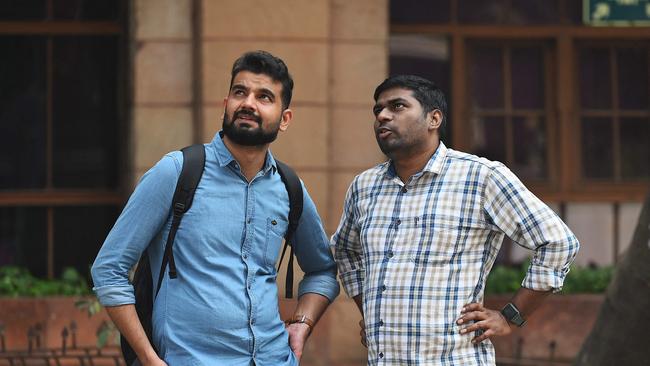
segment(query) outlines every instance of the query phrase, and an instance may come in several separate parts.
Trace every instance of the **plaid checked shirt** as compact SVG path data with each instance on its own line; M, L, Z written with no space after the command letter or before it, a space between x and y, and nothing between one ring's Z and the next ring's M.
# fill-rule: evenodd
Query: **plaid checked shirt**
M524 187L514 174L502 164L446 148L441 142L439 147L423 170L404 184L388 161L364 172L355 178L346 195L344 210L339 227L332 240L343 286L350 298L362 293L370 365L495 365L494 350L489 339L475 346L470 342L474 334L461 335L456 321L464 304L472 302L482 302L485 283L505 234L520 245L536 252L522 286L535 290L559 290L579 247L577 239L555 213Z

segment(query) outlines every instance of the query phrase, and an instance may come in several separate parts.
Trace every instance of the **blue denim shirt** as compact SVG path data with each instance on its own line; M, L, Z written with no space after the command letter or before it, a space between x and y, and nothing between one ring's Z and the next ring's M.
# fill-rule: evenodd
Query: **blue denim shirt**
M166 274L154 305L153 322L153 340L164 360L171 365L250 365L253 360L257 366L297 365L296 359L288 344L288 336L278 311L277 272L275 266L288 224L289 199L270 151L263 168L249 184L218 133L211 143L206 145L206 166L191 207L185 215L177 232L173 249L179 277L172 279ZM171 203L175 187L182 165L182 153L177 151L167 155L143 176L105 241L92 267L94 290L103 306L112 306L135 303L133 289L128 280L129 269L135 264L143 250L148 246L153 278L157 279L166 240L171 224ZM297 261L305 274L299 285L298 295L317 292L333 302L339 291L335 266L322 225L313 202L304 188L304 209L293 241Z

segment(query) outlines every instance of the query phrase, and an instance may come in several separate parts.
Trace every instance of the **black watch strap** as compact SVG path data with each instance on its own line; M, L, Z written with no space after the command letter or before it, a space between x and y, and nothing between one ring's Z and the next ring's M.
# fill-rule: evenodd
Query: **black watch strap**
M521 314L518 308L512 303L508 303L502 308L501 312L507 321L521 328L526 322L526 321Z

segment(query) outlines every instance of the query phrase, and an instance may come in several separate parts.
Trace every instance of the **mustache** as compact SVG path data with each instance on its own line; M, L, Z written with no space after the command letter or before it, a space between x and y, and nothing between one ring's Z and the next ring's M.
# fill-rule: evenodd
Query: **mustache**
M261 117L260 117L256 115L251 111L243 109L245 110L236 111L233 117L233 121L234 120L242 116L247 116L254 120L255 122L260 123L261 123Z

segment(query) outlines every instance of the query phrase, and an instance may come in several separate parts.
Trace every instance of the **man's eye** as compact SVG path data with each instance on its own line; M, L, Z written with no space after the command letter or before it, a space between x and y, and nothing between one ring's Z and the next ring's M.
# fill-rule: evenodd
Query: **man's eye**
M392 105L392 108L395 110L403 109L406 106L402 103L396 103Z
M272 98L268 95L263 94L263 95L260 96L259 99L267 101L272 101Z
M242 90L234 90L233 93L233 95L235 95L239 96L244 95L244 91Z
M379 107L378 108L374 108L373 110L373 114L376 116L378 116L381 112L384 109Z

